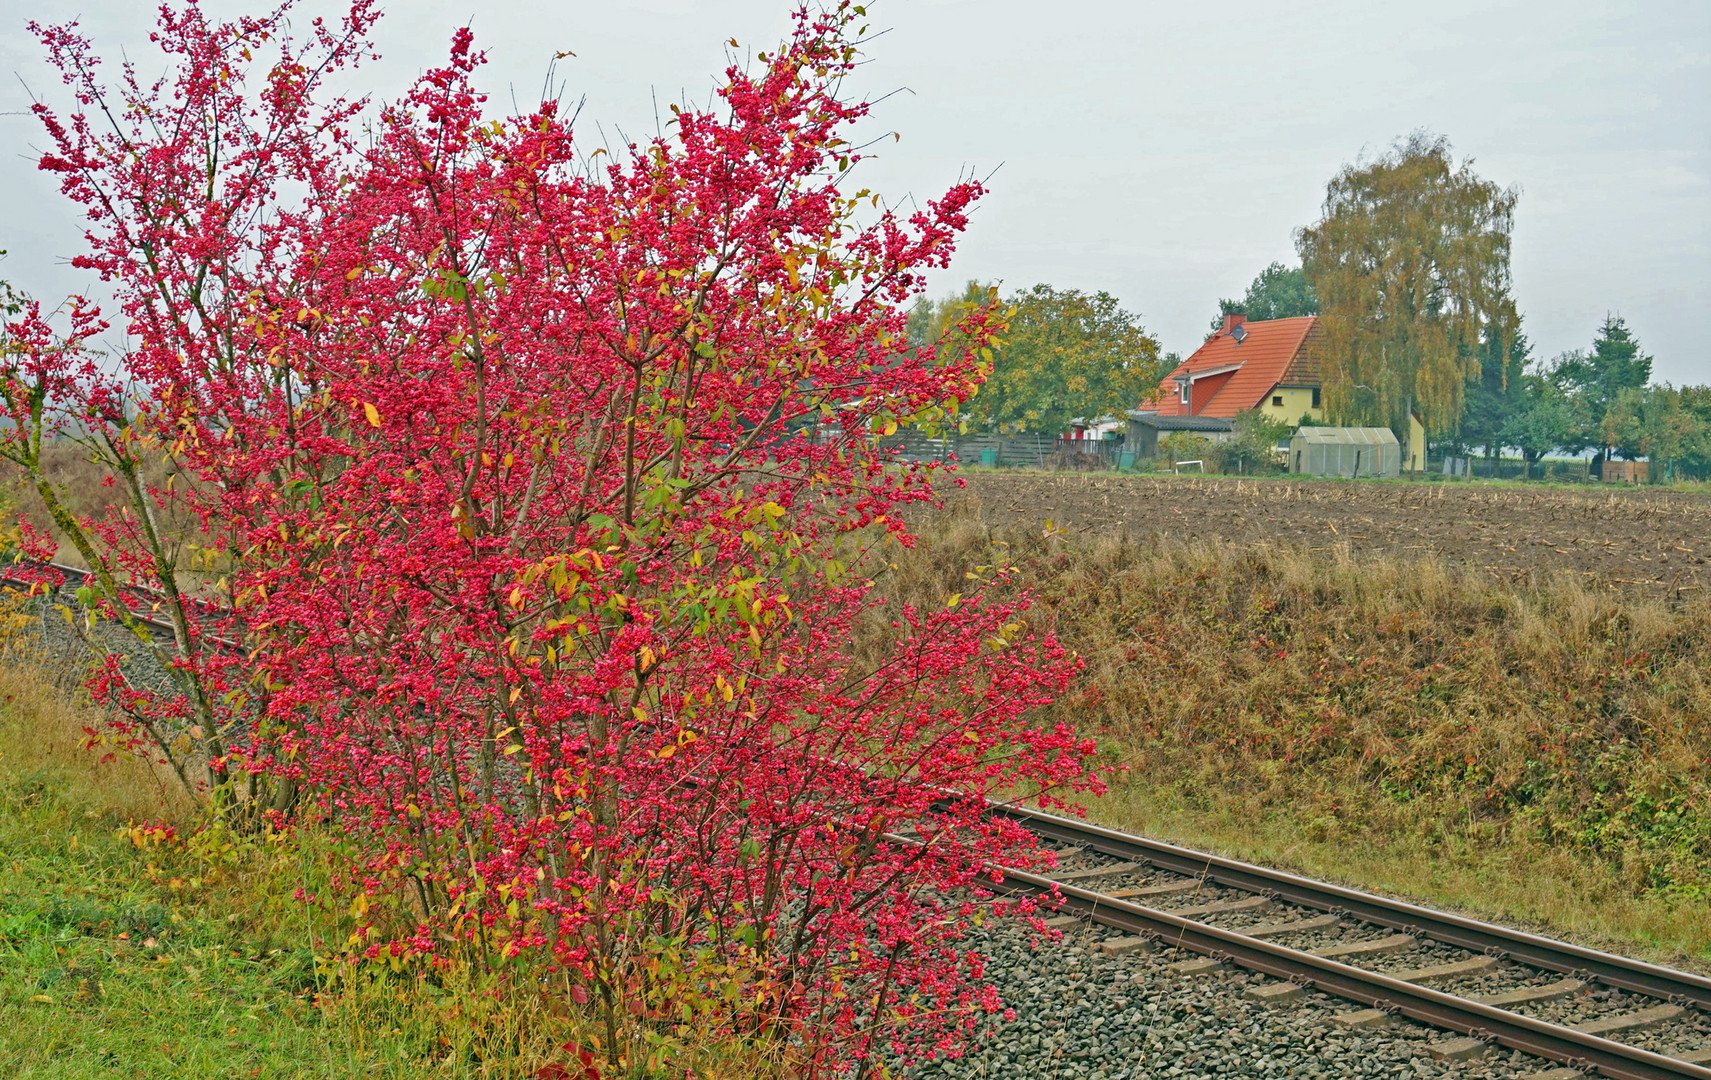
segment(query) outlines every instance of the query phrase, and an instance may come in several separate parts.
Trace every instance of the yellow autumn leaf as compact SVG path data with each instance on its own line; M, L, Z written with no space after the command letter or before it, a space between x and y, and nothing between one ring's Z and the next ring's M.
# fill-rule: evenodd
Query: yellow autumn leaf
M364 413L368 421L372 426L379 427L381 423L380 415L377 409L373 404L364 402L363 407Z

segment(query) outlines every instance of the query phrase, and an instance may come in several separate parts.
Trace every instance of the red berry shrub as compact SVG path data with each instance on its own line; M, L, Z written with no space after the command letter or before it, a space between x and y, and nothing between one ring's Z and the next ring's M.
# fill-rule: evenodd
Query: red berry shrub
M898 509L932 498L932 470L887 458L874 435L950 422L978 386L993 314L969 314L956 352L908 347L900 308L947 259L981 186L966 180L904 219L843 180L862 155L845 141L867 107L837 94L857 59L859 8L799 13L792 36L751 68L730 67L713 107L674 107L666 135L609 152L577 142L562 103L494 120L473 81L482 59L463 30L447 63L368 116L324 90L326 74L362 58L372 14L360 1L344 22L292 43L281 14L215 26L193 6L164 14L157 40L175 64L160 84L103 88L88 45L69 28L39 30L83 106L69 121L40 110L56 146L43 160L90 215L88 264L116 288L132 340L112 415L76 405L102 378L85 369L57 399L115 455L164 459L177 484L144 484L152 512L104 527L115 579L176 588L191 566L150 532L157 517L193 513L205 579L228 603L187 612L174 660L186 674L172 703L114 700L203 730L215 788L248 782L230 806L322 812L352 839L347 888L404 904L415 931L361 938L369 954L427 962L455 947L538 972L606 1016L610 1054L633 1017L669 1029L685 1006L815 1065L862 1071L894 1034L918 1049L947 1041L996 1001L959 938L974 909L947 895L981 880L986 861L1039 862L1027 836L982 816L986 796L1044 798L1090 784L1089 744L1026 717L1063 687L1075 663L1052 640L1029 635L1019 604L984 603L978 589L941 610L878 611L866 574L874 549L911 542ZM884 657L864 663L852 643L877 617L892 627ZM75 364L75 350L42 346L39 364ZM28 398L30 376L13 372L10 398ZM215 660L209 634L241 642Z

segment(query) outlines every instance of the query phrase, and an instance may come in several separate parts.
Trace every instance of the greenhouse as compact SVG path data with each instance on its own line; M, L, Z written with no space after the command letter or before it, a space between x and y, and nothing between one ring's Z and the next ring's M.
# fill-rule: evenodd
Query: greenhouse
M1298 474L1347 477L1366 476L1399 477L1402 463L1402 447L1393 431L1382 427L1301 427L1289 442L1289 472Z

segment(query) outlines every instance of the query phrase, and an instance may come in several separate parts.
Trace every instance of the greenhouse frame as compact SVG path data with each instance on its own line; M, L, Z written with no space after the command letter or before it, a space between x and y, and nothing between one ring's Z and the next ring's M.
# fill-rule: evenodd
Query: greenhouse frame
M1369 476L1400 477L1403 448L1392 430L1381 427L1301 427L1289 442L1289 471L1296 474L1346 477Z

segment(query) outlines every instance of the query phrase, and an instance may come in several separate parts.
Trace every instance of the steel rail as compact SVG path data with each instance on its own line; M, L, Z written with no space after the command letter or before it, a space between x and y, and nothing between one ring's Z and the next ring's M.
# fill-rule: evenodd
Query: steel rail
M41 568L56 571L67 579L67 584L84 581L93 575L91 571L63 564L47 562L35 564ZM128 606L127 611L131 617L141 623L169 633L175 633L175 627L171 620L137 610L135 606ZM156 604L164 598L163 594L143 586L123 585L122 590L152 604ZM34 586L35 582L0 571L0 585L11 586ZM206 637L202 640L213 643L219 650L235 651L239 646L222 638ZM197 601L190 601L192 606L196 606Z
M1678 1080L1683 1077L1711 1080L1711 1069L1591 1035L1265 941L1024 872L1005 869L996 890L1039 897L1062 897L1058 911L1080 911L1098 923L1217 959L1445 1029L1618 1080Z
M994 804L989 813L1014 819L1035 835L1134 862L1144 862L1174 873L1201 877L1219 885L1341 915L1538 968L1555 971L1681 1005L1691 1005L1711 1013L1711 979L1455 915L1149 839L1034 810Z

